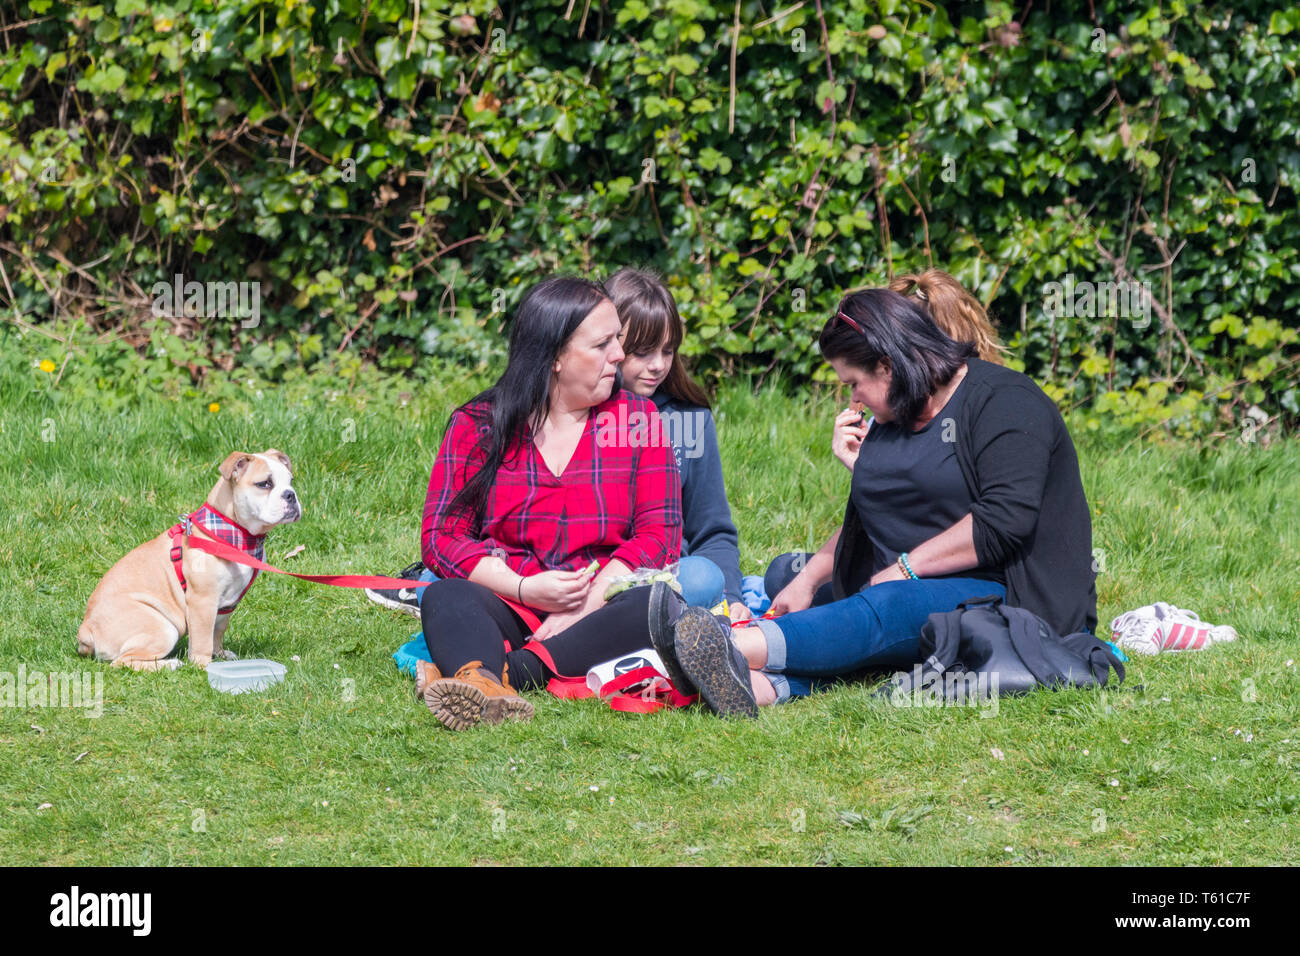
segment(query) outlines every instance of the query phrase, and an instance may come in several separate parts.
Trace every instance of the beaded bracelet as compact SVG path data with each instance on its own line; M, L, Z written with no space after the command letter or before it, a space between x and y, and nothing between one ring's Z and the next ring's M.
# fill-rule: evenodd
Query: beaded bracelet
M908 561L908 552L903 552L898 557L897 561L898 565L908 578L912 580L919 580L919 576L914 573Z

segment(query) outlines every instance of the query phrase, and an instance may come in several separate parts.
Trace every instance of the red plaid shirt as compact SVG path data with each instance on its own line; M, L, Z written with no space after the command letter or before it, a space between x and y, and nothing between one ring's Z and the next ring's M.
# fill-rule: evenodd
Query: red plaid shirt
M506 456L488 496L481 523L464 514L447 515L449 505L483 456L474 450L480 429L466 411L455 411L432 469L422 521L421 548L424 565L443 577L467 578L482 558L495 554L517 573L527 576L550 570L580 570L596 559L602 567L614 558L631 567L663 567L679 557L681 538L680 480L672 448L652 401L622 390L590 411L583 435L562 475L556 478L547 467L526 426L522 443Z

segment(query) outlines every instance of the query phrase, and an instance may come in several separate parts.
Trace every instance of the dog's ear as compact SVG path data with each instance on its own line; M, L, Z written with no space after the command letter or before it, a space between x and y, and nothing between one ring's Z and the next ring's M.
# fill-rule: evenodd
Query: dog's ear
M262 453L264 457L273 458L279 460L292 475L293 468L289 457L284 453L275 449L269 449Z
M233 482L237 481L252 460L252 456L242 452L232 452L219 467L219 472L224 479Z

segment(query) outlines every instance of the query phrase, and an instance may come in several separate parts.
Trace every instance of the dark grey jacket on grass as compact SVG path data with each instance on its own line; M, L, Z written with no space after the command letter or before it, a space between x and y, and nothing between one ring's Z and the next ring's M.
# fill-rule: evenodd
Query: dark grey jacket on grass
M741 575L739 565L738 535L731 517L724 484L715 424L709 409L676 399L660 388L652 397L670 436L681 480L682 498L682 554L700 556L710 559L721 569L725 580L724 592L728 601L741 601Z
M955 427L957 461L972 497L973 542L980 567L1003 567L1007 584L1006 604L1027 609L1045 620L1062 636L1085 630L1095 633L1097 617L1090 512L1082 484L1075 447L1057 407L1033 381L1021 373L977 359L970 359L963 387L967 392ZM832 591L837 600L858 592L870 580L876 561L875 550L850 499L835 556Z

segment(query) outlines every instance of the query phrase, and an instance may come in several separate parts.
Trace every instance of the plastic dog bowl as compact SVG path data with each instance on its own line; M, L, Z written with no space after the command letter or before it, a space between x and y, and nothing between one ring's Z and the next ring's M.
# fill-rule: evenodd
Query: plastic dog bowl
M263 690L283 680L287 670L285 666L275 661L263 659L249 659L232 661L214 661L208 665L207 672L210 686L220 692L235 694Z

